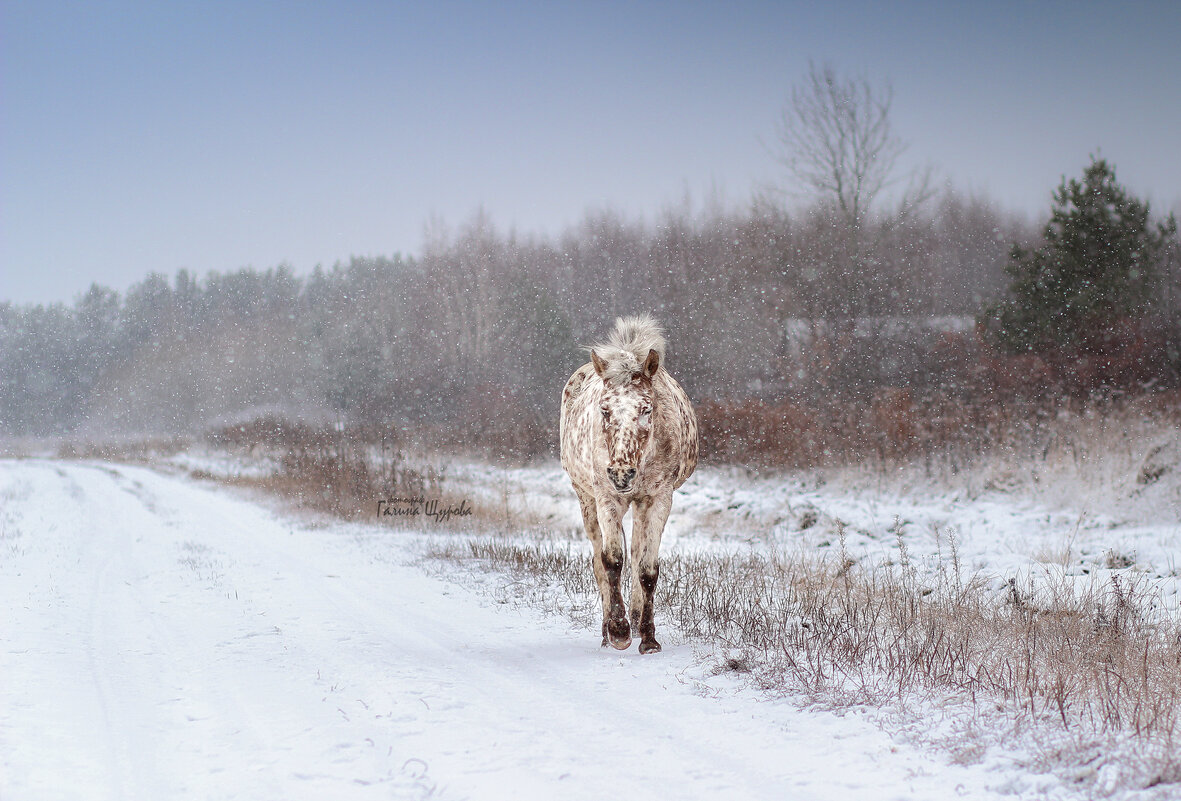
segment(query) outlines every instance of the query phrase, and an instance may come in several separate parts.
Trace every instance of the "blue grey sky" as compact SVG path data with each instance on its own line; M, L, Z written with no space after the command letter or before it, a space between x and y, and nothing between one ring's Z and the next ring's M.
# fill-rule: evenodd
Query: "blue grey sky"
M428 219L456 226L482 206L501 229L550 235L602 207L650 219L689 196L743 203L758 189L788 180L767 151L783 103L813 61L894 85L894 128L910 145L907 160L934 164L956 188L989 196L1002 206L1040 219L1061 176L1079 174L1093 152L1111 159L1121 181L1163 211L1181 206L1181 2L990 2L460 3L330 2L78 2L0 0L0 298L22 302L71 301L94 281L122 290L151 271L222 271L287 263L301 273L356 255L419 253Z

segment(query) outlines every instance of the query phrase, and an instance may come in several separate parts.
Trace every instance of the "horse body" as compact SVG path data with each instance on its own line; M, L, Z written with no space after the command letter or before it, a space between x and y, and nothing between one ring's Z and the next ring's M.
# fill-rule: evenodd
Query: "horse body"
M607 342L591 347L592 360L573 373L563 392L560 421L561 461L579 500L584 526L593 548L593 567L603 602L603 644L626 650L634 633L641 637L640 653L660 651L655 635L653 597L659 573L658 547L674 493L696 468L698 443L696 417L685 391L663 367L665 344L659 325L649 317L619 318ZM632 513L630 627L620 588L624 543L622 519L630 506Z

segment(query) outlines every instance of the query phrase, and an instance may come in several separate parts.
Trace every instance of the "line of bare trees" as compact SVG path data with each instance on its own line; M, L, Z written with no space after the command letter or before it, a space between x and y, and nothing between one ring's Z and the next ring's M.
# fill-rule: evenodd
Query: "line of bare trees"
M0 303L0 428L10 434L43 434L65 431L186 431L250 409L278 407L379 421L436 421L462 415L462 405L488 405L487 413L540 414L551 411L553 389L582 358L577 346L598 339L615 315L649 309L669 326L676 370L698 399L774 393L799 383L786 361L785 322L798 319L853 319L866 316L971 315L1003 286L1003 266L1010 240L1029 236L1025 226L979 200L947 194L926 213L874 225L873 244L856 263L848 258L840 217L820 205L795 214L763 200L734 212L669 211L649 224L607 212L594 213L556 239L524 238L500 232L484 212L433 238L420 257L358 258L302 277L285 267L207 275L150 275L123 295L96 285L72 305L24 306Z

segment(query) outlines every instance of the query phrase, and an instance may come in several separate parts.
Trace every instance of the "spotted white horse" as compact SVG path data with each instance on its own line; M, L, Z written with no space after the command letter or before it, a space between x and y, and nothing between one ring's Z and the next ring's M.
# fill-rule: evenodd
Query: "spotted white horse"
M593 546L593 567L603 603L603 642L623 651L630 646L633 634L641 636L640 653L653 653L662 649L655 636L653 598L659 571L658 551L675 490L694 472L699 454L696 416L684 390L664 368L665 339L659 323L647 316L618 318L606 342L590 347L591 361L576 370L563 391L560 422L561 461L579 500L585 531ZM620 590L624 552L623 517L632 507L630 626Z

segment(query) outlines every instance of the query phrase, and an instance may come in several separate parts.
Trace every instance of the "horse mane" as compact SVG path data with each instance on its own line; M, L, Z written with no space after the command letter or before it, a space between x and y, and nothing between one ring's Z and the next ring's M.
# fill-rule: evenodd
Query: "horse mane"
M616 318L614 330L609 334L606 342L592 345L589 349L607 364L603 377L604 382L615 385L629 381L641 370L650 350L656 350L663 364L666 346L663 328L649 313L636 316Z

